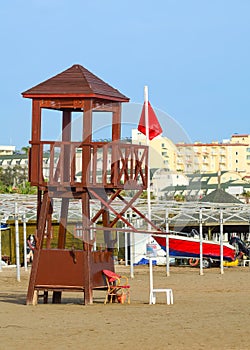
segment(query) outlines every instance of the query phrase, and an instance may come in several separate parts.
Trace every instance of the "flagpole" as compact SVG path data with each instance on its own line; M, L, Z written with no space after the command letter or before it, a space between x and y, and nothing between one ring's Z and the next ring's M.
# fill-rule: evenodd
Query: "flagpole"
M145 111L145 117L146 135L146 145L149 147L149 126L148 107L148 86L144 86L144 93ZM147 176L148 180L147 189L147 194L148 212L148 218L150 222L151 220L151 205L150 186L150 155L149 148L148 149L148 161ZM150 232L151 226L148 222L148 229Z

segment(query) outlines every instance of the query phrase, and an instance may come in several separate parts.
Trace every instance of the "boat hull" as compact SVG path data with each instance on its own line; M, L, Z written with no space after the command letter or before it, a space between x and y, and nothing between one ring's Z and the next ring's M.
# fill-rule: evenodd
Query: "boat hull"
M198 239L192 238L173 235L169 235L169 255L174 257L191 258L200 258L200 242ZM214 260L220 260L220 243L215 242L211 241L205 241L205 239L202 243L203 257L206 258L210 258ZM235 248L228 244L223 244L223 260L228 261L235 261ZM153 237L163 250L166 251L166 238L162 236L153 236Z

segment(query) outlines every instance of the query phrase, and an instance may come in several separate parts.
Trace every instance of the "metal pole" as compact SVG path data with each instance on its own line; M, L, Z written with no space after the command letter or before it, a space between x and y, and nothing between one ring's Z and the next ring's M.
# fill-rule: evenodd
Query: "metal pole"
M90 211L89 216L90 218L89 223L91 226L92 227L89 232L90 234L90 241L93 242L93 251L96 251L97 244L96 239L96 225L95 221L93 224L91 220L94 215L93 210L93 208L91 204L90 205Z
M169 276L170 276L170 267L169 250L169 235L168 237L169 229L169 222L168 215L168 211L166 208L166 275Z
M16 267L17 277L17 281L20 282L20 258L19 241L19 234L18 217L18 212L17 203L15 203L15 232L16 250Z
M120 244L120 233L121 232L117 231L117 248L118 254L119 256Z
M223 259L223 212L221 208L220 211L220 273L223 274L224 274Z
M149 257L149 262L150 278L150 296L149 300L150 298L149 304L152 304L153 302L152 298L153 296L153 274L152 259L153 258Z
M135 239L134 232L131 232L130 235L130 274L131 278L134 278L134 262L135 246ZM130 223L132 223L132 211L131 209L129 213L130 215Z
M124 246L125 244L125 266L128 266L128 232L125 232L124 237L125 241ZM125 227L127 226L126 224Z
M93 226L93 230L95 233L94 232L95 238L93 246L93 250L96 251L97 249L96 234L96 223L94 223Z
M148 86L144 86L144 94L145 112L145 117L146 135L146 146L150 147L149 146L149 125L148 106ZM148 181L147 190L147 194L148 212L148 218L150 222L151 220L151 205L150 186L150 151L148 154L148 162L147 175ZM151 227L150 223L148 223L148 229L150 232Z
M130 251L130 277L133 278L134 278L134 252L135 248L134 247L135 241L134 232L131 233Z
M200 275L203 275L203 240L202 223L202 208L200 208L199 213L199 226L200 242Z
M28 270L27 265L27 238L26 221L26 213L24 213L23 216L23 233L24 249L24 266L26 272Z

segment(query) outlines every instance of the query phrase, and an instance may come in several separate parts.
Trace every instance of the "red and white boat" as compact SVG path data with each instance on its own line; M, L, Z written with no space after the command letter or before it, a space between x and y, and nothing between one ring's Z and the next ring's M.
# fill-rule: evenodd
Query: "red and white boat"
M186 258L200 258L200 240L192 237L181 236L177 235L172 235L168 235L169 239L169 255L173 257ZM221 248L219 242L216 242L207 240L203 240L202 245L203 257L214 260L220 260ZM236 259L236 248L228 243L223 243L223 260L231 262ZM166 237L154 235L153 237L163 250L166 251Z

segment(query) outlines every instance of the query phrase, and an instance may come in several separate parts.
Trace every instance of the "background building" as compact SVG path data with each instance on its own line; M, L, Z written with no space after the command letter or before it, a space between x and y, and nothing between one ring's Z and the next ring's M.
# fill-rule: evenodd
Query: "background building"
M250 176L250 135L246 134L233 134L230 139L221 142L215 141L208 143L197 142L188 144L183 142L175 144L169 139L163 136L159 136L149 142L150 150L150 168L160 168L180 172L185 174L200 173L214 173L219 171L236 172L240 174L242 178ZM132 143L142 144L146 144L146 139L144 135L140 133L137 129L132 129Z
M0 145L0 155L12 155L15 151L15 146L6 146Z
M178 170L187 173L193 173L192 168L202 173L211 173L221 171L230 171L239 173L243 177L250 175L250 135L241 135L235 134L228 140L224 140L220 143L216 141L209 143L196 142L193 144L178 143L176 146L178 150L177 162L178 166Z
M176 171L177 163L176 164L177 158L177 153L178 151L175 144L169 139L160 135L149 141L150 153L150 168L158 168L165 169L169 171ZM132 143L142 145L146 145L146 137L136 129L132 129Z

